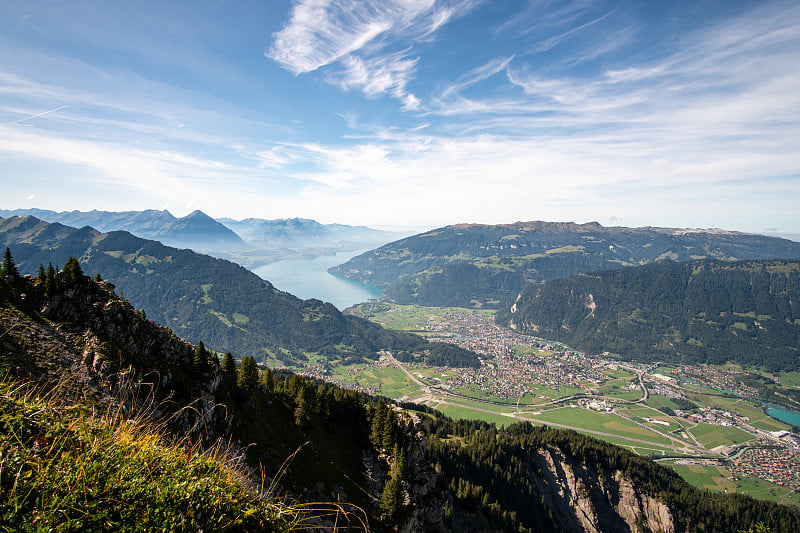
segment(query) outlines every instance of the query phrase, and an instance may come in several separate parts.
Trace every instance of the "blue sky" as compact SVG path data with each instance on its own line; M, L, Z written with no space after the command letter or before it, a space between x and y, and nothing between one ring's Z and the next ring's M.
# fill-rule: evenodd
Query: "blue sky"
M518 220L597 221L604 225L702 227L800 234L800 2L731 1L654 2L462 0L337 0L178 2L0 1L0 207L66 210L167 208L178 216L198 208L213 216L276 218L300 216L330 223L400 226L435 226L463 222L507 223Z

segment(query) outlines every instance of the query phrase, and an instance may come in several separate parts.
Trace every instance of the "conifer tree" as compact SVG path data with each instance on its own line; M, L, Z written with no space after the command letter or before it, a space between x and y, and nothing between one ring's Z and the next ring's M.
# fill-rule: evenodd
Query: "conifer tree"
M298 391L296 399L296 407L294 412L295 418L295 423L299 428L304 429L310 424L310 415L314 408L314 393L312 389L309 385L304 383Z
M385 402L381 400L373 413L370 428L370 442L376 447L381 447L387 410Z
M275 381L274 376L272 372L269 368L266 368L262 374L261 380L261 384L265 387L266 391L269 393L273 392L275 385Z
M208 356L203 342L201 339L198 343L195 349L193 361L193 365L196 371L201 373L206 371L208 364Z
M45 270L43 264L40 263L37 273L37 279L44 284L46 275Z
M255 389L258 383L258 378L259 378L257 365L253 356L247 356L243 357L239 366L237 381L237 386L245 390L251 390Z
M401 475L395 464L392 468L389 475L380 497L379 506L382 518L388 522L392 522L399 510L402 502L402 480Z
M45 278L45 292L48 296L52 295L55 291L57 286L55 270L52 264L53 263L49 263L46 273Z
M230 352L226 352L223 357L221 365L222 371L226 374L232 377L236 377L236 363L234 358Z
M77 259L71 256L67 261L64 267L64 271L70 284L75 285L82 283L84 277L79 263Z
M2 263L0 263L0 276L10 277L13 281L19 278L19 273L16 265L11 254L9 247L6 247L3 257Z

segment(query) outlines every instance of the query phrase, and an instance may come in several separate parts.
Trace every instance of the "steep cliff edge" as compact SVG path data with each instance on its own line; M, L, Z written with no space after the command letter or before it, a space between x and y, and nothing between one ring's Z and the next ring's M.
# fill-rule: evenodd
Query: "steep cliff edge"
M547 506L552 509L566 531L598 533L608 531L621 532L644 532L675 533L675 527L669 508L657 498L641 493L629 478L618 470L612 478L601 478L588 465L568 460L557 448L547 447L538 450L537 463L543 474L538 484Z

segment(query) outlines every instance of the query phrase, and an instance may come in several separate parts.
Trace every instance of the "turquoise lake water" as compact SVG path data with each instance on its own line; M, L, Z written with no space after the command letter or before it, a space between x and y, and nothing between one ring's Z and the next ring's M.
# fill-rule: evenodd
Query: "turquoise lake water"
M351 258L362 253L367 250L357 250L340 252L332 256L324 256L313 259L295 259L279 261L256 268L252 271L262 278L269 281L280 290L288 292L302 299L314 298L331 303L341 310L361 302L380 297L381 292L372 286L336 277L328 273L327 269L345 262Z
M765 404L770 406L767 408L767 412L770 416L788 424L795 426L800 426L800 413L780 407L769 405L771 404Z

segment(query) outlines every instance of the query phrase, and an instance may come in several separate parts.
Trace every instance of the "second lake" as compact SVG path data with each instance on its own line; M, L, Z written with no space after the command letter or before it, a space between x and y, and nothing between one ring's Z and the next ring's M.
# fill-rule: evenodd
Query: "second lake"
M315 298L325 302L330 302L341 310L361 302L380 297L381 291L372 286L334 276L326 272L328 268L341 264L367 250L356 250L339 252L332 256L323 256L312 259L298 259L282 260L253 269L254 273L273 284L277 288L303 299Z

